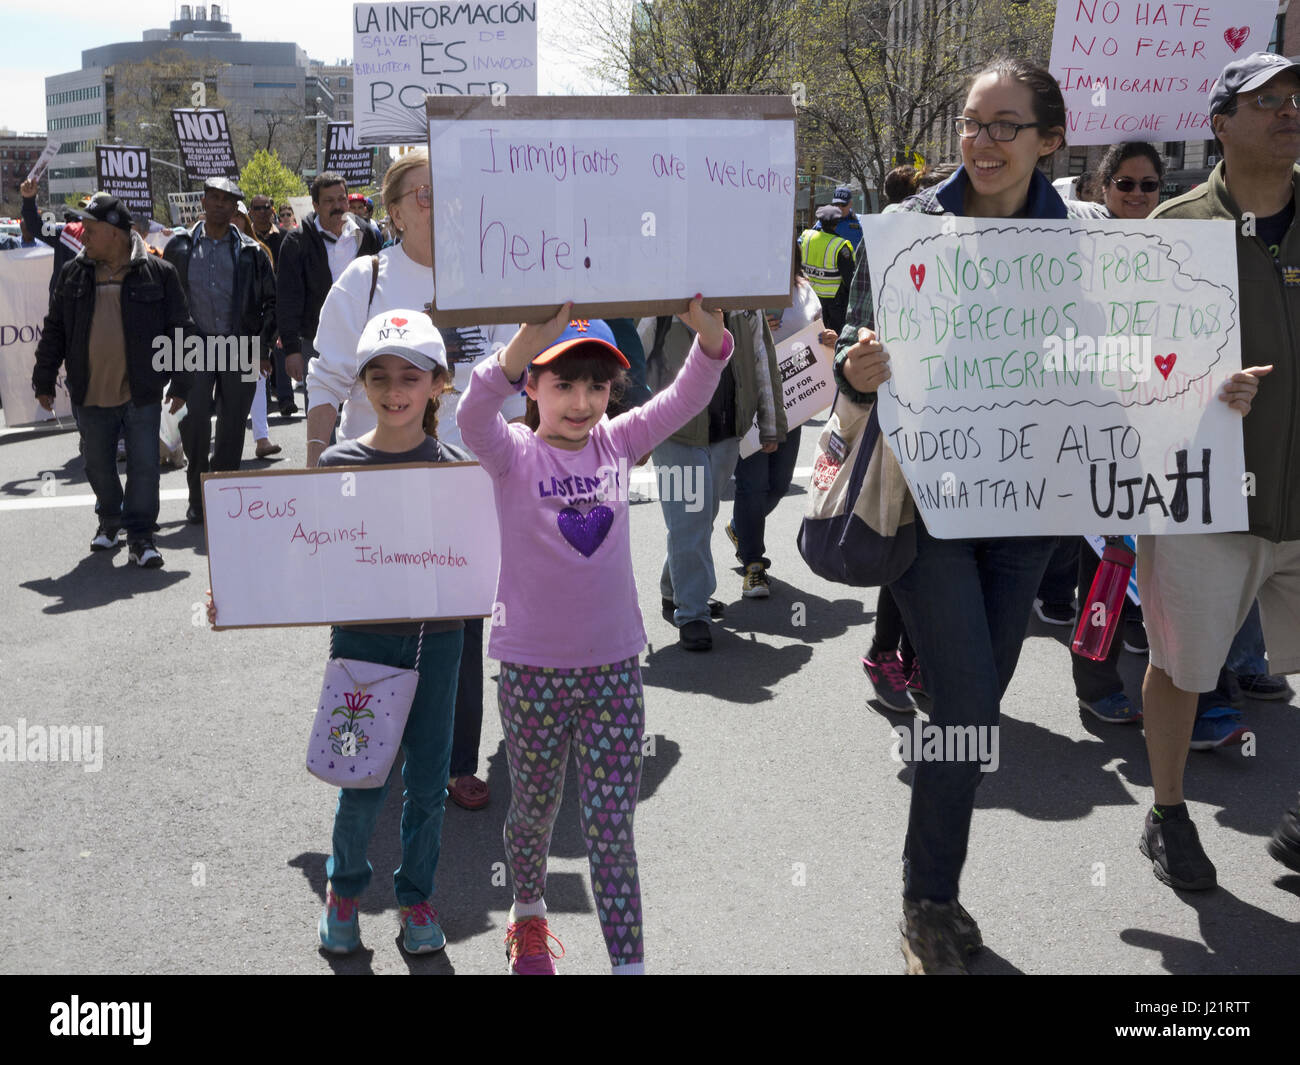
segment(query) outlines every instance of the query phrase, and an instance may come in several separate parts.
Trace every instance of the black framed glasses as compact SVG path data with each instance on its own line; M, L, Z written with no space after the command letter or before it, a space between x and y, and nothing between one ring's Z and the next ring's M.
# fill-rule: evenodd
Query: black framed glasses
M1109 180L1120 192L1127 193L1132 192L1135 187L1139 187L1143 193L1150 193L1158 191L1161 183L1156 179L1143 179L1138 181L1130 177L1113 177Z
M392 201L394 204L413 192L416 196L417 202L420 207L429 208L431 201L431 185L425 184L408 190L402 193Z
M1268 111L1275 111L1281 108L1288 101L1294 109L1300 110L1300 93L1289 94L1271 93L1265 93L1253 97L1254 102L1260 109Z
M992 140L1000 142L1014 141L1021 130L1029 128L1039 128L1041 123L1015 123L1004 121L996 121L985 123L970 118L962 117L955 120L954 127L958 135L965 140L977 138L981 130L986 130Z

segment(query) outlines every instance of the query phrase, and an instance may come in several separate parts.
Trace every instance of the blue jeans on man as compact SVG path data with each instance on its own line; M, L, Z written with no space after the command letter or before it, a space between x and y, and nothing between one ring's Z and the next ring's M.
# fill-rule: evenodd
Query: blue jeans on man
M1057 543L1056 537L940 540L932 537L921 522L917 529L917 557L908 570L889 586L925 671L925 683L932 700L929 725L990 729L998 725L1001 699L1014 674L1038 586ZM957 898L961 871L965 860L976 789L982 777L981 765L968 748L965 760L916 760L904 857L904 895L906 899L944 902ZM997 733L986 734L985 745L996 742Z
M129 542L152 540L159 511L161 401L139 406L130 402L114 407L80 406L73 409L74 419L80 432L87 479L96 497L95 510L101 525L110 530L125 528ZM127 461L125 493L117 469L117 440L124 436Z
M722 489L732 475L738 456L739 438L731 437L706 446L689 446L667 439L653 450L654 465L659 481L660 502L667 528L667 553L661 575L661 596L675 601L674 622L679 628L693 620L708 621L710 617L709 599L717 586L711 548L713 526L719 509Z
M738 552L744 565L765 561L765 522L789 489L797 461L801 437L801 427L794 427L773 453L759 451L738 461L735 470L736 487L731 525L739 543Z
M433 896L447 791L458 668L461 655L463 631L425 633L419 666L420 678L402 739L404 800L400 831L402 860L393 877L398 906L412 906ZM391 776L381 788L342 788L339 793L332 838L333 852L325 866L335 894L345 898L362 896L374 872L365 854L391 783ZM408 669L415 667L418 637L354 632L335 627L333 643L334 656L376 662Z

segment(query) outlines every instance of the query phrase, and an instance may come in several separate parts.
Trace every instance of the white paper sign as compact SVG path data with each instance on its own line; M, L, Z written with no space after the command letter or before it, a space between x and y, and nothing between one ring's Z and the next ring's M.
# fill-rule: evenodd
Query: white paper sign
M836 390L833 374L834 345L821 345L819 337L826 325L819 319L777 344L777 359L782 383L783 399L788 427L791 431L830 406ZM741 440L739 454L742 459L756 453L761 446L759 430L756 422Z
M25 180L30 181L37 180L47 167L50 161L59 150L61 146L61 141L49 140L47 144L29 172Z
M40 340L50 300L49 286L53 251L43 243L34 247L10 250L0 255L0 398L7 428L47 424L51 427L74 428L64 368L60 367L55 386L55 411L50 413L36 403L32 387L36 348Z
M697 98L701 109L714 106L716 113L696 118L522 118L528 104L551 105L549 98L531 98L500 110L483 103L461 121L430 120L436 312L473 310L463 324L529 320L529 308L551 308L573 298L582 314L652 315L652 301L681 301L697 291L710 298L749 297L744 307L787 306L790 300L791 233L796 178L793 107L785 118L726 117L738 100L789 102L783 98ZM625 105L627 110L659 106L655 97L639 98L565 98L564 107L598 113ZM429 98L430 109L445 102Z
M1214 81L1227 63L1267 49L1278 6L1275 0L1201 0L1171 3L1142 0L1057 0L1050 69L1061 85L1068 111L1067 143L1079 146L1138 140L1158 142L1212 139L1207 98Z
M974 219L901 213L863 220L875 302L875 327L890 354L892 378L879 393L880 424L902 467L929 530L938 537L1169 533L1241 530L1247 527L1241 416L1216 398L1223 379L1241 368L1235 244L1231 222Z
M354 115L357 145L417 143L425 139L425 95L537 94L537 0L507 2L462 4L354 3Z
M219 627L309 624L491 616L500 558L499 535L491 480L477 463L468 464L361 467L205 475L203 485L210 571Z
M202 192L196 192L167 193L168 205L172 226L190 227L205 215L202 203Z

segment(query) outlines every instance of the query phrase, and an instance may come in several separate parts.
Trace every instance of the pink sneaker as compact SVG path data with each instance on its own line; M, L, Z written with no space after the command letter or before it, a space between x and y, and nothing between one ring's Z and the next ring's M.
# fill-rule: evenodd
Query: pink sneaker
M512 973L518 975L557 975L554 960L564 957L564 948L560 941L550 930L544 917L536 916L509 923L505 940ZM560 949L560 953L556 955L548 941L549 937Z

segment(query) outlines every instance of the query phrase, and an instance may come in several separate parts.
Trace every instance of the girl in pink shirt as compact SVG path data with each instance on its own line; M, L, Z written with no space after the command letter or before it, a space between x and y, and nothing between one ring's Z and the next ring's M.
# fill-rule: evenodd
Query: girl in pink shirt
M640 894L632 829L642 764L643 700L638 658L646 643L631 564L627 475L636 462L707 406L733 346L719 312L704 312L698 295L682 320L698 334L689 356L674 384L641 406L609 421L605 409L628 364L603 320L569 320L570 303L547 323L523 326L497 358L477 365L456 412L463 439L494 480L502 556L489 655L500 660L499 698L512 790L504 834L514 893L506 940L512 972L554 975L557 939L547 926L544 896L547 855L571 742L579 765L580 814L599 918L615 974L643 973ZM507 423L500 413L501 403L515 393L526 370L526 393L536 404L536 427Z

